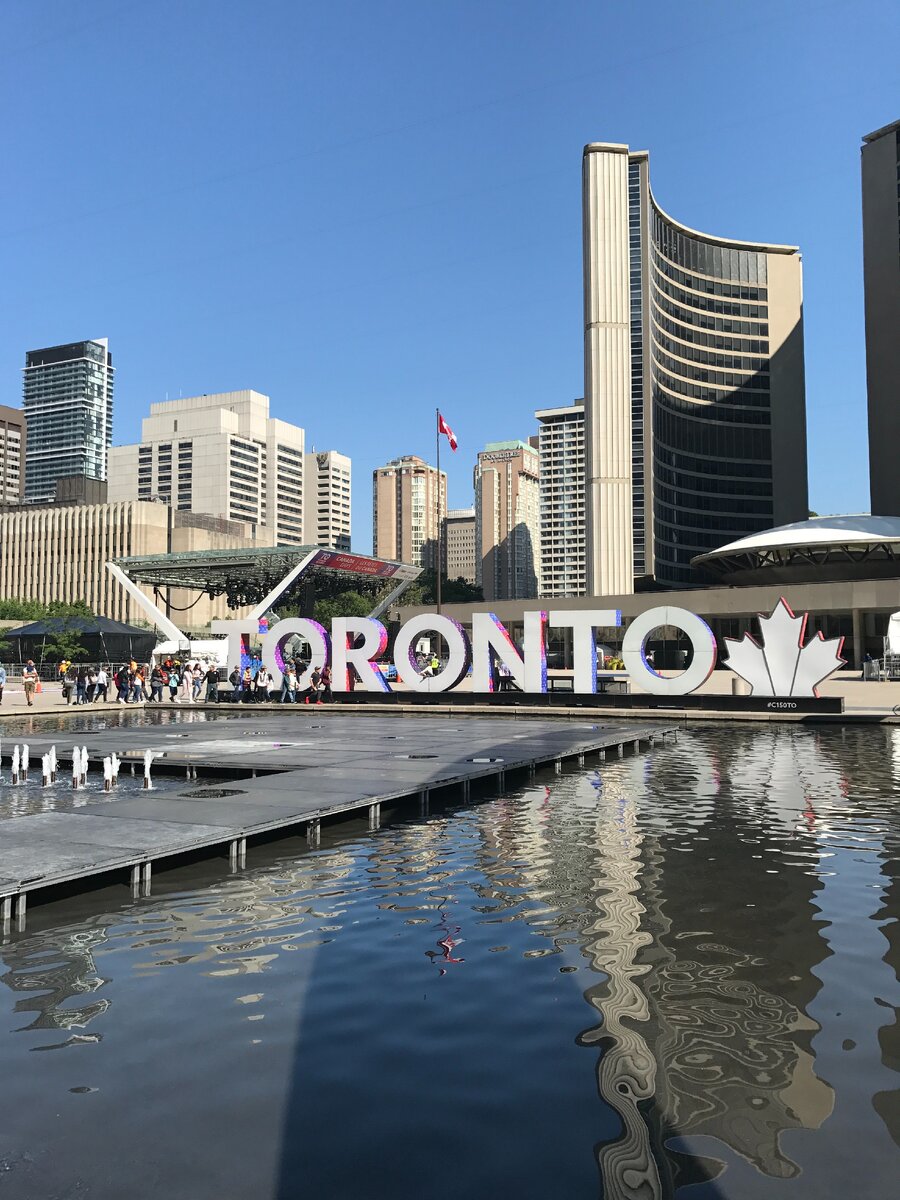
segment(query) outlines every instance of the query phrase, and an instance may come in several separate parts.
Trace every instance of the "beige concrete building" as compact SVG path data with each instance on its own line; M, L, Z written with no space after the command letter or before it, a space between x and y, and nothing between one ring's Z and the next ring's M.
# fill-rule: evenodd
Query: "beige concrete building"
M897 468L897 449L900 444L900 120L864 137L861 155L867 380L871 513L886 515L900 515L900 472Z
M313 452L304 455L304 539L306 543L348 552L351 548L351 459L335 451Z
M585 482L584 403L580 398L570 405L536 411L535 415L540 423L538 442L540 461L540 565L541 595L548 597L578 596L585 594Z
M208 514L275 530L279 544L304 544L304 460L305 436L303 428L269 417L269 398L250 389L181 399L151 404L150 416L142 422L142 443L111 448L109 458L109 501L160 499L178 510Z
M540 531L539 455L534 447L523 441L507 441L488 444L478 456L474 477L476 526L475 530L476 584L481 587L485 600L528 598L539 594Z
M585 147L583 158L583 206L587 591L595 595L628 594L640 578L671 587L690 586L697 578L690 560L723 543L773 525L804 519L808 513L801 265L797 247L736 241L696 232L665 214L650 190L648 154L621 144L595 143Z
M415 455L407 455L394 460L373 472L373 552L375 556L434 570L438 567L439 530L446 515L447 476Z
M0 598L32 600L42 603L82 600L97 614L125 622L146 623L145 614L105 568L106 562L124 557L213 549L230 549L274 544L274 533L238 522L175 510L163 504L135 501L125 501L101 504L40 506L28 505L0 510ZM211 619L239 615L228 608L224 596L213 599L204 596L195 605L196 593L173 588L168 598L173 622L182 630L194 632L207 628ZM154 601L165 610L166 596ZM143 589L153 600L151 589Z
M444 549L446 565L445 575L448 579L455 580L461 578L474 586L476 579L475 529L475 512L474 508L448 510L444 526Z
M18 503L24 495L26 438L26 419L23 411L0 405L0 504Z

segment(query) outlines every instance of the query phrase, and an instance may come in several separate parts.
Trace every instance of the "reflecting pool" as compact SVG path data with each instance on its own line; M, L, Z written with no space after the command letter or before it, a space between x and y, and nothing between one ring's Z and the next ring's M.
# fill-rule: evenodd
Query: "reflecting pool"
M677 743L585 771L541 776L525 790L392 823L373 833L349 821L326 828L317 851L296 840L250 846L247 871L231 875L221 859L154 875L154 896L136 901L121 887L30 909L25 933L9 932L0 947L0 1192L20 1200L89 1196L94 1200L292 1198L669 1197L886 1198L900 1174L900 1039L897 1012L900 733L888 728L729 725L680 732Z

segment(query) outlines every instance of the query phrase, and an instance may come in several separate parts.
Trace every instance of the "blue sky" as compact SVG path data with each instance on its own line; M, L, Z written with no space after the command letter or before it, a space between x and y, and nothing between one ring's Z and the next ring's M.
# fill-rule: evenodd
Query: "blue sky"
M803 249L811 507L821 512L868 510L859 166L860 136L900 117L900 8L894 0L729 2L438 0L292 0L172 0L70 3L65 0L4 0L0 124L0 402L19 404L25 349L85 337L109 336L117 370L115 443L134 441L152 400L253 386L272 397L272 414L306 427L309 445L349 452L354 462L354 547L371 547L371 468L403 452L434 458L433 412L439 404L461 441L457 455L445 454L452 506L471 503L471 468L483 443L534 433L534 409L568 402L582 392L580 174L583 143L607 139L650 150L653 188L664 209L688 225L724 236L798 244Z

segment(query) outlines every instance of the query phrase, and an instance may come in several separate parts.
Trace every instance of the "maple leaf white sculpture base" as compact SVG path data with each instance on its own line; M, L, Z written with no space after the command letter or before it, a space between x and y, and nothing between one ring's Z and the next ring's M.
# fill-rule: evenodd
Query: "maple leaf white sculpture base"
M817 685L842 666L845 660L840 656L844 638L825 639L820 632L803 644L808 614L796 617L782 596L768 617L760 614L758 618L763 640L761 647L748 632L739 640L725 637L728 655L725 665L750 684L752 695L776 697L817 697Z

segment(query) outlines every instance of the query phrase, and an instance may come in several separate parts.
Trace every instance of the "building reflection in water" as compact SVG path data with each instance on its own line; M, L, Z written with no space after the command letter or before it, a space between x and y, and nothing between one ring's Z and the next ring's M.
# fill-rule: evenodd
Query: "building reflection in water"
M597 1089L622 1122L619 1135L596 1149L605 1197L669 1196L679 1187L716 1177L723 1163L678 1151L671 1139L711 1136L771 1178L793 1178L800 1168L781 1148L782 1134L793 1129L818 1129L833 1111L833 1092L816 1073L811 1045L819 1026L807 1013L820 985L813 970L830 952L815 923L822 824L814 814L844 803L847 781L824 747L806 732L796 738L780 728L767 736L756 731L716 741L714 750L692 739L659 754L611 765L607 786L597 799L593 847L555 836L544 805L536 803L532 831L549 843L541 855L519 840L503 850L521 860L550 863L543 871L522 871L532 889L563 912L573 912L590 895L594 916L577 922L585 953L602 980L584 994L601 1018L579 1036L580 1044L598 1049Z

